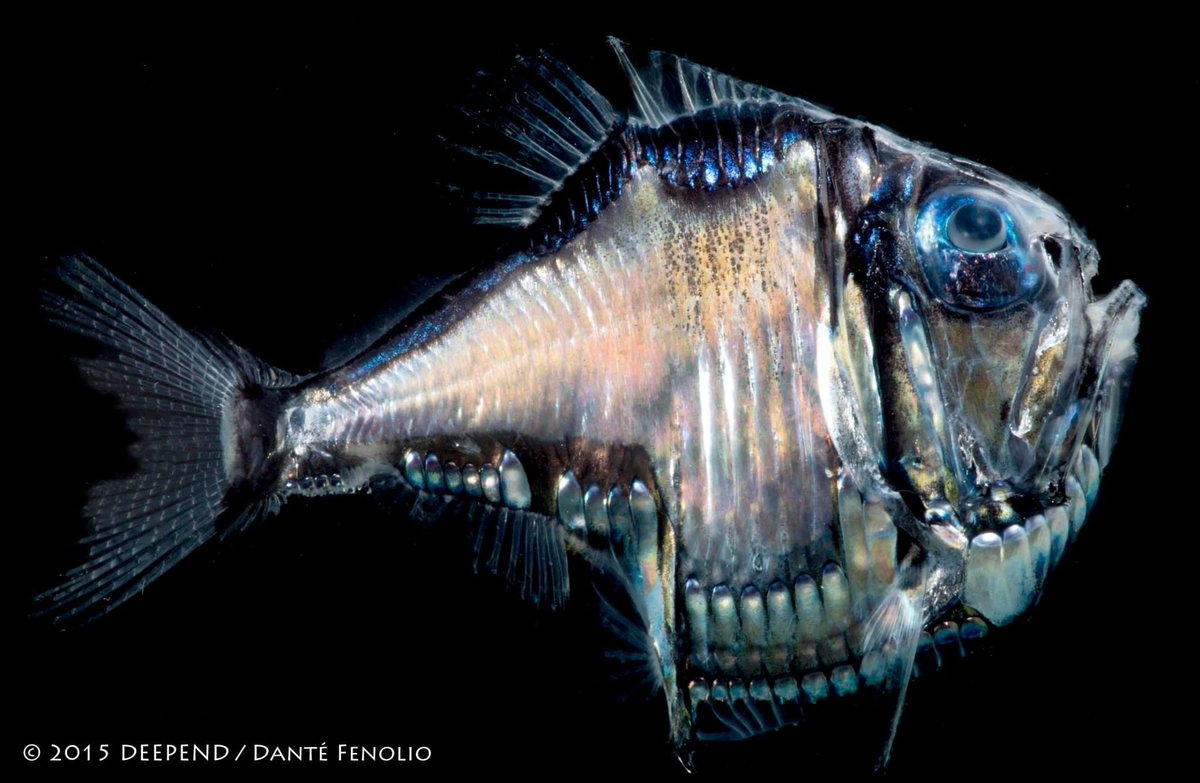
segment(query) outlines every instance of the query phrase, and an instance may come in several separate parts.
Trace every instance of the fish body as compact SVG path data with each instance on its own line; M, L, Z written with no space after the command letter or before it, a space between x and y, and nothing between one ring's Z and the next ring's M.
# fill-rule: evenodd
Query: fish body
M638 109L624 117L556 64L534 61L534 78L563 114L571 107L600 129L574 137L551 123L525 135L545 151L552 131L582 158L551 192L482 215L528 223L529 247L459 282L441 305L343 366L303 379L267 366L234 347L196 338L89 260L67 262L62 276L74 294L47 297L52 317L125 353L85 368L97 385L118 393L140 422L145 470L133 479L101 485L88 504L97 532L91 562L48 596L53 614L82 617L117 604L208 538L242 526L298 497L329 497L383 486L414 498L412 515L465 520L476 561L540 604L564 605L571 597L570 563L578 558L632 601L621 642L636 648L631 661L666 691L673 740L742 738L800 721L807 707L866 688L903 688L921 648L1009 624L1031 605L1050 569L1082 526L1114 443L1143 298L1131 283L1096 301L1089 289L1097 252L1054 203L992 171L912 144L885 131L666 56L646 72L628 66ZM175 459L183 447L197 469L180 482ZM169 446L155 447L155 431L174 433Z

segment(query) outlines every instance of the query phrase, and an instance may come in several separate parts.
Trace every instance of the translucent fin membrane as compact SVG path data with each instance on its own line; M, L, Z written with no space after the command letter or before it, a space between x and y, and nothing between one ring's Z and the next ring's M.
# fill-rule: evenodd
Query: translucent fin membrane
M800 110L814 118L827 119L833 117L831 113L812 104L758 85L743 81L677 56L657 51L649 52L647 65L639 68L631 61L622 42L610 36L609 41L626 73L637 109L633 119L651 128L663 127L684 116L693 115L718 106L742 106L748 104L785 104Z
M86 256L65 259L57 273L67 293L45 291L42 301L51 321L104 347L103 356L79 362L83 377L98 390L115 395L137 440L132 450L140 463L135 475L101 483L91 489L83 512L89 522L88 561L66 573L63 584L39 596L43 613L57 621L94 619L118 606L217 533L216 518L225 511L225 491L240 470L233 442L232 404L239 391L249 385L278 386L291 382L291 377L259 363L236 346L216 344L188 333L137 293ZM258 513L278 506L265 498L243 510L230 527L239 527Z
M521 598L554 608L564 607L569 593L568 567L562 529L557 521L540 514L506 507L474 503L469 513L476 568L505 578L517 591Z
M463 112L482 126L495 130L494 146L463 146L466 152L515 173L521 188L510 192L483 192L476 194L475 219L478 223L522 227L532 224L554 193L562 188L567 179L589 161L611 133L617 118L609 102L565 65L543 52L535 56L518 58L515 67L504 77L481 75L477 105L464 108Z
M452 526L463 531L471 549L474 570L505 578L523 600L552 608L564 608L569 597L570 583L564 530L558 520L536 512L501 504L503 479L495 467L486 464L481 470L469 464L459 468L452 462L441 463L437 455L429 454L421 461L419 452L409 451L402 474L377 476L369 482L369 490L395 511L395 517L426 525ZM440 475L431 480L429 465L439 463ZM493 481L495 489L494 500L487 488Z

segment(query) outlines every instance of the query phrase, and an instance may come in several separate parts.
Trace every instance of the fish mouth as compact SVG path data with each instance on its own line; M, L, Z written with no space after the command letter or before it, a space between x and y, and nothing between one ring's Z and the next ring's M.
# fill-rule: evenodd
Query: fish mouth
M1060 563L1067 548L1079 535L1097 498L1101 474L1100 463L1092 446L1081 445L1076 458L1049 492L1036 496L1010 494L1003 485L991 487L986 497L973 504L967 515L967 524L972 533L968 549L966 570L960 595L961 604L996 626L1009 625L1032 605L1052 570Z
M1001 481L967 502L961 518L970 537L965 573L959 597L962 604L998 627L1012 623L1032 605L1052 569L1059 564L1068 546L1078 537L1097 499L1102 471L1107 466L1116 439L1136 353L1135 341L1146 296L1127 280L1102 299L1088 305L1085 312L1090 327L1081 393L1054 426L1045 464L1058 464L1053 472L1044 469L1032 479L1033 489L1022 494Z

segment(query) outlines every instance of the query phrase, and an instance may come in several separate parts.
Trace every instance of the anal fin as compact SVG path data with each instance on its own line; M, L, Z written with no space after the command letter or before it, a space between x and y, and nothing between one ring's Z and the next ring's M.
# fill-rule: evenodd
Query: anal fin
M558 609L566 605L570 591L567 552L563 532L557 521L536 512L477 502L472 502L468 514L468 534L472 545L476 570L504 577L523 600L531 600L535 605Z
M490 502L484 497L451 494L443 488L431 489L415 486L409 479L390 474L380 476L370 482L370 491L380 497L398 515L427 527L458 527L471 554L474 571L503 578L521 597L537 605L556 609L566 606L570 591L570 583L565 534L557 520L538 512Z

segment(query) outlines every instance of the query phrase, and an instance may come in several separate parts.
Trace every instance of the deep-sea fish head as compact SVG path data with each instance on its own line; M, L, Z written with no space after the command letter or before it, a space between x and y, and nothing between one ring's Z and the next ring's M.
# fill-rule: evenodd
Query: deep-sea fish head
M933 616L957 602L979 612L996 626L1008 624L1028 608L1049 571L1082 527L1113 449L1136 351L1134 343L1145 295L1127 280L1101 299L1091 291L1100 253L1059 205L1033 189L979 165L919 147L880 130L874 134L873 165L855 167L868 176L841 171L862 205L848 232L847 285L853 289L856 273L873 296L874 307L856 311L857 291L842 297L842 324L857 317L872 323L857 334L872 332L883 435L877 465L912 512L907 531L933 558L927 605ZM848 357L841 374L853 378L853 361ZM840 355L869 355L868 345Z

